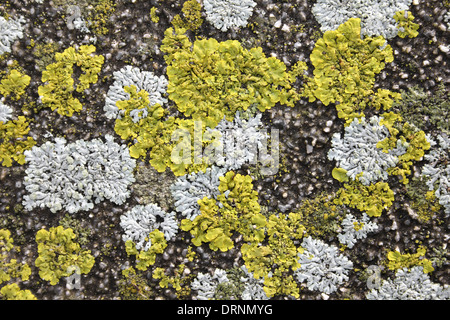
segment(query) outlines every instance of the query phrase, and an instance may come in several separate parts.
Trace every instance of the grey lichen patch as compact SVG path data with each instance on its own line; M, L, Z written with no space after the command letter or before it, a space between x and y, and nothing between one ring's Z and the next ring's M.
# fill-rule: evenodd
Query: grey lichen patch
M163 210L167 211L171 208L173 201L170 190L170 186L175 182L175 176L171 170L167 170L163 173L160 173L148 163L142 162L138 162L137 169L135 175L136 180L131 187L139 203L142 204L157 203Z

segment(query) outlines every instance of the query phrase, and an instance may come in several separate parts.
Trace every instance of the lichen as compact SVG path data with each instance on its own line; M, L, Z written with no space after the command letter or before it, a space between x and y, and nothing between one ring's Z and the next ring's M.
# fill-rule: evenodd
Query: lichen
M400 139L393 143L395 148L385 151L378 147L378 143L390 137L389 129L381 123L382 118L374 116L367 120L364 117L360 119L355 119L345 128L345 132L343 138L339 133L335 133L332 138L332 147L328 153L328 160L337 160L337 167L345 170L348 177L353 180L357 180L366 185L382 180L387 180L388 176L388 169L396 166L399 161L399 157L406 152L406 147Z
M148 238L148 236L152 231L157 230L161 231L164 235L167 241L171 240L178 232L178 224L174 212L165 212L155 204L149 204L144 206L140 205L134 207L120 217L120 226L124 229L125 233L122 237L124 242L131 240L134 242L137 250L142 250L147 251L152 245Z
M376 231L379 229L378 225L375 223L370 221L370 219L366 213L363 214L360 221L351 214L347 214L343 220L341 224L342 230L338 235L339 242L349 248L353 248L357 241L361 239L366 238L368 233Z
M28 75L24 74L17 70L14 69L9 72L7 76L2 79L0 85L0 93L6 97L10 96L14 100L19 100L21 96L25 93L25 89L30 83L31 78Z
M24 180L25 188L29 193L23 197L23 204L28 211L38 207L48 207L53 213L63 209L70 213L81 211L91 210L96 204L107 199L116 204L123 204L130 194L129 185L135 181L133 173L136 163L130 156L125 146L115 143L112 136L106 134L104 143L101 139L94 139L90 141L79 140L68 144L65 138L56 138L54 143L49 141L38 147L27 150L25 156L29 164L26 170L26 176Z
M24 153L35 145L36 141L31 137L27 135L30 130L28 119L23 116L18 116L16 120L11 120L6 122L0 121L0 159L2 166L11 167L14 159L18 164L23 164L26 162Z
M441 285L437 283L433 283L430 279L429 275L423 272L423 267L419 266L416 266L410 269L405 268L397 271L394 279L388 279L382 281L381 287L372 289L366 295L367 299L372 300L446 300L450 299L450 288L446 285Z
M434 191L436 197L439 201L439 204L443 206L447 217L450 213L450 168L449 159L450 139L447 135L443 134L437 137L437 142L429 136L432 146L432 150L424 156L426 162L422 170L422 175L426 177L427 181L426 183L430 191Z
M23 32L25 22L26 22L24 18L20 16L16 18L11 18L11 17L7 19L0 15L0 57L5 53L11 53L11 47L14 41L23 37L24 33Z
M176 15L172 21L172 25L176 28L182 28L196 32L200 28L203 23L202 12L202 5L196 0L188 0L184 2L182 9L182 15Z
M213 38L196 40L193 44L184 34L185 30L168 28L165 32L165 37L162 43L161 50L166 54L164 58L168 65L167 72L169 82L167 91L170 99L174 101L178 110L186 116L190 116L195 120L203 120L207 127L213 128L226 116L231 121L238 110L246 110L255 103L260 111L264 111L279 103L291 106L299 97L297 93L291 86L296 79L286 71L286 67L283 62L273 57L267 58L261 48L244 49L239 41L231 40L220 42Z
M155 264L157 254L161 254L167 246L167 241L166 241L163 233L157 229L156 229L148 234L148 241L149 245L146 251L145 249L137 250L136 245L132 240L126 240L125 245L126 253L130 256L135 256L136 262L136 269L143 271L146 271L151 265Z
M339 118L344 119L348 125L356 118L360 118L364 116L363 110L369 106L377 110L386 110L391 108L395 100L400 99L400 94L384 89L373 90L376 75L384 69L385 64L393 61L393 51L382 36L361 38L361 19L352 18L342 24L335 30L326 31L321 39L317 41L311 54L310 59L314 67L314 77L308 79L303 95L308 97L311 102L318 99L326 106L335 102Z
M391 251L387 252L387 266L390 270L394 270L394 271L405 268L409 269L415 266L421 266L424 273L429 273L434 271L431 261L425 258L426 250L425 246L419 246L415 254L409 253L401 254L399 250Z
M414 18L414 17L410 11L408 11L402 10L404 11L399 11L394 15L394 19L398 22L397 28L399 29L398 34L399 37L403 38L407 37L412 38L417 37L419 33L417 30L421 27L417 24L413 22Z
M345 281L349 280L348 273L353 267L353 263L346 257L339 253L339 249L333 245L329 245L320 240L308 237L303 240L301 246L303 250L298 254L300 267L295 272L295 276L299 282L306 282L307 289L314 291L318 291L327 294L335 292Z
M253 189L252 178L249 176L244 176L230 171L220 178L220 183L218 190L220 193L215 199L206 197L198 201L201 214L196 216L193 220L185 219L181 220L181 230L188 231L193 235L192 243L198 247L203 243L208 243L210 248L215 251L219 249L224 252L230 249L235 245L231 238L234 232L238 232L243 235L244 241L261 241L264 237L264 233L261 228L265 225L265 218L260 213L260 209L257 192Z
M36 242L38 246L38 256L35 261L35 265L39 270L39 276L44 280L49 281L51 285L56 285L62 277L69 277L74 271L80 274L85 274L89 273L95 262L94 257L90 254L90 250L82 249L80 245L75 241L76 236L71 228L65 229L61 226L56 227L52 227L48 230L44 229L39 230L36 234Z
M11 236L11 232L7 229L0 229L0 284L10 281L12 278L17 282L19 278L23 281L28 280L31 274L31 269L27 263L22 263L17 260L14 256L19 252L20 248L14 245L13 239Z
M248 18L253 14L253 9L256 5L256 2L252 0L204 0L203 4L207 19L214 27L224 32L234 28L238 28L247 25Z
M345 183L344 186L338 190L336 198L334 199L334 203L338 205L346 205L352 208L356 208L362 212L366 212L369 217L377 217L381 215L383 211L389 208L394 203L394 193L386 182L379 182L366 186L358 182Z
M407 10L413 0L392 0L388 1L374 0L354 0L350 1L328 0L318 0L313 6L312 11L321 26L321 30L324 32L328 30L335 30L341 24L351 18L360 18L362 22L362 36L382 36L388 39L394 38L397 34L398 20L393 17L397 12Z
M0 300L37 300L37 298L32 294L30 290L21 290L18 284L17 283L14 283L6 285L0 289Z
M80 112L83 106L78 98L73 97L73 91L81 93L90 87L90 84L98 82L98 75L104 62L104 57L101 55L94 55L96 48L90 45L88 46L82 45L78 50L71 46L62 53L56 53L55 58L56 62L48 65L42 73L41 81L45 84L37 89L43 104L62 115L67 116L72 116L74 112ZM73 78L74 70L74 66L80 67L82 72L79 78L76 86Z

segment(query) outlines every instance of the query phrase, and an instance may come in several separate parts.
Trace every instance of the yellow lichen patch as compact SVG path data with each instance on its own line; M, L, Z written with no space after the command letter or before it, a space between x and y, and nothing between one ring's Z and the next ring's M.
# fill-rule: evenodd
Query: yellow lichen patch
M24 74L17 70L14 69L9 72L7 76L2 79L0 83L0 93L6 97L9 96L14 100L18 100L25 92L26 87L30 84L31 79L28 75Z
M81 46L77 51L74 47L70 47L61 53L56 53L55 58L56 62L48 65L46 69L42 74L42 80L45 84L38 88L38 92L41 97L43 104L62 115L68 116L72 116L74 112L79 112L83 109L80 101L71 94L75 91L81 92L89 88L90 84L98 82L98 74L102 67L104 60L103 55L94 55L96 48L91 45L88 46ZM77 66L81 68L82 73L76 86L73 78L74 66Z

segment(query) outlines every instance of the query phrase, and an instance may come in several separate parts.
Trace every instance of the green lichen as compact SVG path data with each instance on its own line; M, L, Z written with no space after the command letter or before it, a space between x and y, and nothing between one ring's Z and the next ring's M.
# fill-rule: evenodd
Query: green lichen
M21 290L18 284L16 283L11 283L13 284L6 285L0 289L0 300L37 300L37 298L32 294L30 290Z
M417 37L419 33L417 30L419 29L419 25L413 22L414 18L414 17L410 11L400 11L395 13L394 18L397 22L397 28L399 29L398 34L399 37L403 38L407 37L412 38Z
M62 53L56 53L55 58L56 62L47 66L46 70L42 72L42 78L43 86L39 86L38 91L44 105L52 109L65 116L72 116L74 112L80 112L82 109L82 103L72 95L74 91L81 93L90 87L90 84L98 82L98 76L104 62L104 57L101 55L93 55L96 49L93 45L86 46L82 45L78 50L71 46ZM75 66L79 67L82 73L80 76L76 85L73 76Z
M126 269L122 270L122 276L118 283L118 290L120 297L124 300L149 300L154 298L155 293L149 285L145 275L131 267Z
M393 251L389 251L387 255L387 267L391 270L396 270L404 268L410 268L414 266L422 266L424 273L429 273L433 271L432 262L424 257L426 253L426 248L420 245L415 254L408 253L402 254L398 250Z
M228 120L232 120L237 110L246 110L255 104L261 112L271 108L277 103L293 106L300 96L290 85L296 80L286 69L284 63L273 57L267 58L261 48L244 49L239 41L231 40L220 42L212 38L196 40L193 44L184 33L186 29L174 29L170 28L165 31L165 37L162 43L161 50L166 53L164 57L167 64L167 73L169 82L167 91L170 99L174 101L178 110L186 116L190 116L195 120L203 120L208 127L214 127L226 116Z
M8 121L4 123L0 120L0 160L3 166L9 167L13 165L13 160L20 164L25 164L25 158L24 151L32 148L36 143L32 137L25 137L30 130L28 120L23 116L19 116L17 120Z
M21 96L25 93L26 88L30 83L31 78L27 75L20 72L20 71L14 69L9 72L7 76L2 79L0 83L0 94L6 97L10 96L14 100L19 100Z
M90 30L98 35L106 35L109 31L108 27L110 23L109 18L114 14L116 7L115 0L90 0L91 4L83 9L87 11L86 15Z
M164 234L160 231L156 229L149 234L148 238L151 243L151 247L147 251L143 250L136 250L136 244L131 240L126 240L125 245L126 252L129 256L133 255L136 256L136 269L143 271L147 270L149 266L153 265L155 263L157 254L161 254L167 246L167 242L164 237Z
M130 95L130 100L119 101L115 104L123 113L122 117L116 120L114 130L121 138L132 142L129 148L131 157L145 159L148 155L150 159L150 164L160 173L164 172L168 166L176 176L184 175L188 172L196 171L207 168L207 163L196 164L193 159L194 153L192 152L193 146L192 138L194 134L195 125L193 119L183 119L173 116L167 117L167 111L158 104L149 106L149 94L144 90L137 91L136 87L132 85L123 89ZM145 110L148 115L135 122L129 113L134 110ZM176 133L184 133L177 139L184 138L180 143L176 138ZM203 125L201 129L203 133L207 128ZM177 155L177 148L182 148ZM186 155L182 150L187 150Z
M201 8L202 10L201 4L196 0L189 0L184 2L182 9L182 15L177 15L172 19L172 24L176 29L181 28L193 31L197 31L201 26L203 22Z
M150 15L152 22L157 23L158 23L160 19L157 15L157 9L156 7L152 7L150 11Z
M338 205L346 205L352 208L354 208L366 213L371 217L377 217L381 215L384 210L389 208L393 204L394 198L394 193L386 182L380 182L366 186L357 181L353 181L345 185L338 190L334 203Z
M398 141L401 141L402 145L407 145L407 149L406 152L398 157L398 162L396 166L387 169L388 174L391 175L399 176L403 184L407 184L409 180L407 176L411 174L411 168L414 163L421 160L424 155L426 150L430 150L431 144L427 141L425 132L419 129L407 122L403 122L402 116L392 112L382 114L382 118L379 124L386 126L390 132L390 136L377 143L377 148L383 149L383 152L387 152L397 146Z
M266 222L265 217L260 212L260 207L258 203L258 193L253 189L252 178L249 176L244 176L230 171L225 176L220 177L219 194L216 199L206 197L198 201L201 214L197 216L194 220L184 219L181 222L181 230L188 231L193 235L192 243L197 246L208 243L210 248L215 251L219 249L224 252L229 250L234 247L234 242L231 237L236 233L243 235L244 241L254 241L258 242L264 240L264 230L262 229Z
M10 256L17 253L21 249L13 245L13 240L11 236L11 232L7 229L0 229L0 284L11 280L12 279L19 278L23 281L28 280L31 274L31 270L27 263L20 263L15 259Z
M241 299L242 294L245 289L245 283L241 279L245 277L245 273L240 267L236 267L225 271L228 281L218 284L214 293L213 300L237 300Z
M326 238L324 237L335 235L340 228L339 223L343 217L345 212L343 207L333 203L335 196L326 193L322 193L311 199L304 199L301 203L298 210L295 211L301 215L300 221L305 228L305 236L311 236L315 238Z
M264 278L264 285L263 289L268 297L272 297L278 295L291 295L295 297L299 297L299 289L291 273L300 267L298 260L298 255L303 249L296 244L304 236L305 228L302 223L302 215L299 213L281 214L277 215L273 214L269 216L265 225L266 241L255 241L243 244L241 248L242 257L248 270L251 271L256 279Z
M193 275L184 275L184 271L186 266L181 263L175 271L173 276L166 275L164 268L155 268L152 275L153 279L159 279L159 286L162 288L167 288L171 287L171 288L175 289L176 293L178 299L183 299L181 298L186 297L191 293L190 284L191 280L192 282Z
M39 274L42 279L49 281L51 285L56 285L62 277L69 277L74 271L80 274L85 274L89 273L95 262L94 257L90 254L90 250L85 250L80 247L79 243L75 242L76 236L72 229L65 229L61 226L53 227L48 230L44 229L39 230L36 234L36 242L38 246L38 256L35 261L35 265L39 270Z
M317 42L311 54L310 59L314 67L314 77L308 80L303 94L308 97L311 102L318 99L326 106L335 102L339 118L344 119L348 125L355 117L359 118L364 116L363 110L367 107L371 107L377 110L386 110L392 107L394 100L400 99L400 94L383 89L379 89L375 92L373 88L375 81L375 76L384 69L386 63L393 62L393 50L386 42L382 36L361 38L361 32L360 19L354 18L339 26L337 30L326 31Z

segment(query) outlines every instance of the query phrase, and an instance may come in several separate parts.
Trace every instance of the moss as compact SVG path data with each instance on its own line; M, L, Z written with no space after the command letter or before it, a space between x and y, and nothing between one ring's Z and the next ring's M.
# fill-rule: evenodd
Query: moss
M55 58L56 62L47 66L46 70L42 72L42 76L41 80L46 84L39 86L38 91L44 105L52 109L65 116L72 116L74 112L80 112L82 108L82 104L78 99L73 97L73 93L75 90L80 93L89 88L91 84L98 82L98 74L101 70L104 60L103 55L94 55L96 48L90 45L88 46L81 46L77 51L74 47L70 47L61 53L56 53ZM74 66L80 67L82 73L79 78L76 86L73 78L74 70Z
M13 160L20 164L25 164L25 158L24 151L31 149L36 143L32 137L25 137L30 130L28 120L23 116L19 116L17 120L12 120L4 123L0 120L0 161L2 161L2 166L10 167L13 163Z
M79 243L75 242L76 236L72 229L65 229L61 226L50 228L48 231L44 229L39 230L36 234L36 242L38 246L38 256L35 261L35 265L39 270L39 274L42 279L49 281L51 285L56 285L62 277L70 276L74 271L80 274L88 274L95 262L94 257L90 254L90 250L84 250L80 247Z
M7 76L2 79L0 83L0 93L6 97L11 96L11 99L15 100L19 100L21 96L25 93L26 88L30 83L31 78L28 75L24 74L17 70L14 69L9 72Z
M384 69L386 63L393 61L393 50L386 42L382 36L361 38L361 32L360 19L354 18L339 26L337 30L326 31L317 42L310 56L311 61L314 67L314 77L307 80L304 95L308 97L311 102L318 99L326 106L335 102L339 118L344 119L348 125L356 117L360 118L364 116L363 110L369 106L377 110L386 110L392 107L394 100L400 99L400 94L383 89L373 90L376 75Z

